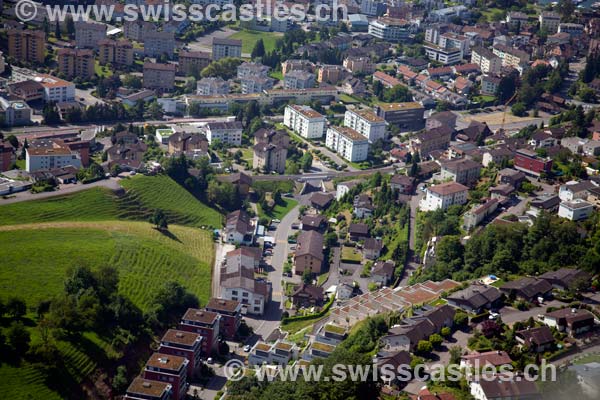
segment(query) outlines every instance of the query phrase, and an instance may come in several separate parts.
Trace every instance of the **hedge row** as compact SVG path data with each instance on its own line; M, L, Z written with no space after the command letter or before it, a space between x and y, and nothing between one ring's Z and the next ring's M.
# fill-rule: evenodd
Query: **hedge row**
M283 318L282 321L282 325L283 325L297 321L303 321L313 319L318 319L324 316L329 310L333 304L335 300L335 296L331 296L330 300L329 300L321 311L315 314L299 316Z

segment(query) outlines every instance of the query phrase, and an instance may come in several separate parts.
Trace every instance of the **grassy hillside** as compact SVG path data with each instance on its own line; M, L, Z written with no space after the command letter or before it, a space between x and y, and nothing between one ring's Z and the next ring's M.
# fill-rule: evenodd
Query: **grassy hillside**
M210 294L210 280L213 257L211 234L207 231L177 226L170 226L171 237L164 235L153 229L150 224L142 222L107 221L90 223L84 222L45 223L32 225L8 226L0 227L0 242L13 244L0 247L0 256L4 261L4 268L0 269L0 292L7 293L13 291L24 298L32 305L61 292L66 271L71 267L84 264L94 268L111 264L119 270L121 291L143 310L147 308L149 296L168 279L178 281L205 302Z
M124 190L118 194L104 188L95 188L68 195L0 206L0 243L7 244L0 247L0 256L4 260L0 269L0 297L5 298L15 294L23 298L31 311L39 301L49 299L63 291L63 283L67 269L79 265L86 265L93 269L106 265L115 266L119 272L119 290L142 310L147 310L152 294L167 281L177 281L193 293L205 304L210 295L211 272L214 259L212 232L198 227L221 227L221 214L203 204L167 176L148 177L138 176L123 181ZM58 376L48 376L43 369L24 360L20 365L0 364L0 393L11 399L35 399L86 398L81 391L82 385L89 385L99 368L116 365L122 355L116 354L110 343L93 332L86 332L82 337L56 341L65 365L57 372ZM162 233L154 229L146 220L157 207L163 209L169 218L169 232ZM28 322L33 344L41 341L33 319ZM138 355L141 361L147 356L142 352L150 349L144 345Z
M99 221L120 219L147 220L150 214L157 208L162 208L168 216L170 224L175 224L199 227L204 226L221 227L221 216L218 212L202 203L168 176L161 175L152 177L146 176L138 176L121 181L126 191L125 195L118 197L109 190L102 188L93 188L77 193L40 200L0 205L0 225L7 225L56 221Z
M121 181L122 186L127 190L127 203L122 206L132 208L138 203L144 208L152 210L159 208L164 210L173 224L196 226L200 226L221 227L222 223L221 216L217 211L200 202L191 194L170 178L164 175L154 176L143 176L140 175Z

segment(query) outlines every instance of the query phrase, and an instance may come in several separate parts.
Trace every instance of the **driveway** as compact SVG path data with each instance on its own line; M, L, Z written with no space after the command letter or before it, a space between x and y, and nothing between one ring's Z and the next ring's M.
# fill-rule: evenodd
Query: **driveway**
M520 311L512 307L506 306L500 309L499 313L500 313L502 321L506 324L512 327L513 323L520 321L522 322L527 320L531 317L535 319L538 314L545 314L547 307L561 307L567 304L562 302L555 300L545 302L543 305L537 307L533 307L528 310L524 311Z
M283 266L287 260L288 250L288 246L287 239L292 230L290 226L297 221L299 213L299 206L295 206L288 214L287 213L278 225L274 234L275 242L274 250L271 259L271 269L268 274L268 278L272 284L272 300L266 307L264 315L259 318L252 318L247 316L246 319L253 328L256 335L265 339L280 325L281 316L284 305L284 299L282 283L283 277Z
M28 191L26 191L14 194L7 198L0 198L0 205L8 204L32 200L44 199L78 192L90 189L96 187L103 187L115 191L121 189L118 178L110 178L108 179L102 180L88 184L73 184L59 185L58 190L34 194Z

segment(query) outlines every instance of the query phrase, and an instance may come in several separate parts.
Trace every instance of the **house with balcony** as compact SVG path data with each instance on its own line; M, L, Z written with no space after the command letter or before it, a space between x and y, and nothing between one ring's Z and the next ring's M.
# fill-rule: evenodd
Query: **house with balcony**
M544 314L543 319L543 323L550 327L554 327L561 332L565 332L570 336L574 337L593 330L594 324L594 314L584 309L571 308L567 307L559 310Z
M201 365L202 347L202 343L203 339L201 335L196 333L173 329L169 329L163 336L161 339L158 351L159 353L164 354L185 357L188 361L188 365L187 369L188 377L192 377L194 373Z
M131 383L126 391L124 400L172 400L173 388L171 383L151 380L140 377L136 377Z
M220 334L220 316L218 313L205 310L189 308L181 319L177 329L198 334L203 337L201 346L202 354L210 354L217 349L217 345Z
M240 301L217 298L211 298L205 307L206 310L212 312L220 314L220 322L219 333L225 338L230 340L235 338L242 321L242 317L241 313L242 309L242 304Z
M187 379L188 372L187 371L189 363L188 359L184 357L170 355L158 353L154 353L148 360L143 371L143 378L146 380L162 382L167 382L172 386L173 400L182 400L186 398L187 394L187 390L189 385Z
M255 344L248 355L248 365L253 366L266 364L287 365L290 361L298 359L298 348L295 344L280 340L277 340L274 344L270 344L260 341Z

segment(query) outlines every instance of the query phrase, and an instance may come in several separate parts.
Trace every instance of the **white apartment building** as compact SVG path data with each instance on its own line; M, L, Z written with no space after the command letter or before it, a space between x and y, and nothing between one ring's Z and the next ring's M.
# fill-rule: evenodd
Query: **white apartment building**
M235 58L241 58L242 41L233 39L221 38L213 38L212 47L212 57L214 61L224 58L230 57Z
M41 169L45 169L49 170L68 166L72 166L76 168L81 168L82 164L79 154L73 151L67 146L53 142L48 144L50 145L38 146L30 145L30 147L26 149L26 172L34 172Z
M106 24L90 21L77 21L74 23L75 29L75 39L76 47L81 48L90 48L97 49L100 41L106 38L107 26Z
M43 85L43 100L46 102L65 102L74 101L75 97L75 84L47 74L38 74L33 80Z
M386 135L387 125L384 119L378 116L373 112L369 110L349 110L345 112L344 125L353 129L368 139L370 143L372 143L378 140L386 140Z
M460 50L463 55L468 55L470 46L469 45L470 40L466 36L462 35L452 32L447 32L440 35L438 43L437 43L440 47L448 49L455 48Z
M269 67L258 63L249 62L245 62L239 66L238 65L237 72L237 79L249 79L261 77L267 77L270 69Z
M204 128L205 134L209 143L212 144L214 140L219 140L224 143L241 146L243 125L238 121L232 121L230 122L209 122Z
M391 18L380 18L370 22L369 24L368 33L373 36L388 42L400 42L409 38L410 30L410 23L404 20Z
M307 139L322 138L326 124L326 120L324 116L319 113L308 106L298 105L289 105L285 108L284 115L284 125L294 131L294 132Z
M366 160L368 156L369 142L367 138L352 128L346 127L332 126L327 130L326 141L326 146L336 152L345 159L351 162L360 162Z
M558 216L564 218L568 219L572 221L577 221L581 220L586 219L592 214L593 210L593 205L590 203L582 199L575 199L571 201L565 201L561 202L559 208L558 212Z
M277 340L274 344L270 344L260 341L255 344L248 355L248 365L253 366L266 364L287 365L290 361L298 359L298 348L295 344L281 340Z
M425 44L424 46L427 56L430 60L437 61L444 65L447 65L459 63L463 57L463 53L460 49L456 48L449 48L443 47L433 44Z
M548 34L552 34L557 33L559 27L560 21L560 15L554 12L544 11L539 15L539 21L541 29L546 31Z
M502 60L491 51L488 49L481 47L477 47L472 50L471 57L471 63L478 64L481 70L484 74L493 74L497 73L501 70L502 66Z
M420 206L421 210L426 211L433 211L439 209L445 210L449 207L456 204L461 205L467 203L468 187L455 182L449 182L438 185L435 185L428 188L427 187L426 198L421 201Z

